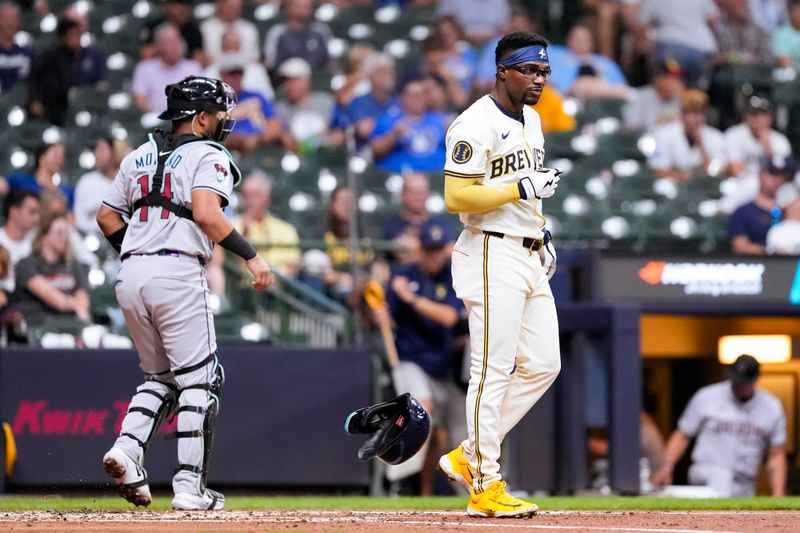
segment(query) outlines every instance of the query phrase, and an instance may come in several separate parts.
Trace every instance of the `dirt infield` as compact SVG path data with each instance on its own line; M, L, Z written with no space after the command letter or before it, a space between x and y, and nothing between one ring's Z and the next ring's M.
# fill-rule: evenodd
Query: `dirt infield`
M114 532L133 531L137 533L202 531L317 532L323 531L340 532L429 532L526 531L549 530L566 532L577 531L652 532L673 533L733 532L740 533L763 532L776 533L800 531L800 511L546 511L529 520L471 519L460 511L277 511L157 512L142 510L125 512L0 512L0 531L51 531Z

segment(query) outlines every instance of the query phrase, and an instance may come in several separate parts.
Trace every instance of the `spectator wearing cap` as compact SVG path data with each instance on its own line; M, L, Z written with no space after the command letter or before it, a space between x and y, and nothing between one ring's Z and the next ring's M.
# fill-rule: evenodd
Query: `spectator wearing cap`
M750 11L748 0L720 0L721 15L713 27L718 49L713 59L714 68L711 85L709 90L713 106L720 111L717 121L721 128L728 127L738 118L736 112L736 94L738 88L734 79L734 69L746 66L759 65L768 65L773 61L767 32L755 22Z
M782 218L780 222L770 227L766 239L766 248L767 254L774 254L800 256L800 198L794 200L784 207L782 211Z
M288 149L294 149L298 147L302 152L311 152L324 142L332 119L335 102L333 96L329 92L311 91L311 68L303 58L295 57L284 62L278 70L278 74L284 80L280 87L283 98L277 102L276 109L279 116L286 125L288 132L284 137L284 146Z
M791 154L791 146L786 136L772 128L773 117L771 104L767 99L757 96L753 96L748 99L743 122L731 127L725 131L725 141L728 152L727 158L730 165L729 170L730 175L735 176L746 175L757 176L760 162L765 158L770 158L774 156L785 157Z
M364 60L363 71L370 84L370 92L356 97L346 107L338 106L335 110L331 128L333 132L339 132L340 140L333 144L340 144L343 140L343 131L352 124L358 148L364 147L373 132L378 118L390 108L399 106L399 101L395 95L396 78L395 61L390 55L382 53L372 53Z
M56 29L56 44L46 49L34 59L29 79L29 94L28 111L32 118L44 119L58 126L64 126L68 107L70 90L75 87L98 84L106 78L105 59L96 48L82 46L81 41L83 30L80 22L63 16L58 22Z
M242 18L243 0L214 0L215 15L204 21L200 27L206 54L211 62L217 61L222 53L222 43L223 35L229 30L233 30L239 35L241 42L240 52L249 60L256 61L260 60L258 30L252 22Z
M134 69L132 84L132 92L135 105L143 112L162 113L167 107L167 100L165 94L165 86L179 81L190 75L199 75L203 72L201 65L196 61L184 58L186 46L176 26L169 23L165 23L156 28L154 35L154 39L156 50L156 56L139 62Z
M725 133L725 141L730 175L737 178L733 184L737 185L731 190L727 190L717 207L728 214L741 205L755 198L759 189L759 171L762 160L776 156L785 157L791 154L791 146L786 136L772 128L773 115L770 101L758 96L752 96L747 100L742 123L730 127Z
M400 108L391 108L378 119L370 144L378 168L386 171L401 172L410 170L417 171L440 171L445 160L445 138L447 127L447 117L443 112L430 109L430 103L423 80L419 78L411 78L405 81L400 91Z
M771 492L772 496L784 496L787 475L786 442L786 421L782 404L776 396L755 385L761 369L758 361L750 355L740 355L729 369L728 380L703 387L693 395L678 422L678 426L667 442L663 466L652 474L651 480L656 487L672 484L674 467L686 451L691 440L695 440L688 476L689 484L709 486L720 497L747 497L755 495L756 479L765 456Z
M244 73L242 81L242 87L246 90L260 94L269 101L273 101L275 97L275 93L267 72L263 64L258 61L250 60L241 52L241 39L234 29L229 29L223 34L222 43L222 52L219 58L216 62L209 65L205 72L206 76L218 79L220 78L220 64L228 62L230 57L238 57L244 59Z
M25 80L29 75L33 58L33 51L28 47L21 46L15 43L15 39L20 27L20 9L18 5L8 0L3 0L0 4L0 89L4 94L20 81Z
M153 58L156 54L156 47L154 41L155 30L164 23L170 23L178 28L183 39L186 44L185 57L192 59L203 65L207 64L208 60L204 50L202 34L198 25L193 18L192 9L192 0L163 0L160 16L146 22L139 33L139 58L143 60Z
M130 145L124 140L107 137L100 137L94 142L93 153L95 162L94 169L84 174L78 179L75 190L75 202L73 210L75 227L85 234L100 234L100 230L96 220L96 215L102 202L106 197L120 166L122 160L131 150Z
M771 48L779 67L791 67L796 71L800 71L800 0L792 0L789 6L788 15L788 22L777 29L773 32L771 40Z
M571 28L567 36L566 45L550 45L547 50L550 63L554 66L550 82L561 94L572 96L584 100L596 98L616 98L625 99L630 91L620 67L612 60L594 51L594 39L588 27L581 25L576 25Z
M395 330L396 345L400 363L391 371L398 393L409 392L422 404L431 416L434 429L427 457L421 473L420 495L431 495L436 458L450 446L454 446L465 431L465 394L455 383L457 373L452 356L455 326L463 312L463 306L453 290L449 256L454 237L453 230L446 224L436 220L430 220L421 226L419 238L422 250L420 260L402 267L393 272L387 294L388 311L377 311L373 318L378 323L391 324Z
M707 124L708 97L701 91L694 89L685 91L681 100L681 120L658 127L654 130L655 150L647 163L660 177L667 177L680 182L686 181L698 174L708 174L710 164L714 161L724 167L725 155L724 138L721 132Z
M685 90L685 84L683 80L683 72L678 63L673 59L668 59L657 66L656 71L649 85L631 90L628 100L623 110L624 122L626 129L653 132L656 128L680 118L681 114L681 98Z
M246 153L263 146L273 143L281 143L284 134L281 122L274 110L270 101L265 98L262 94L244 89L243 82L247 61L241 54L226 54L221 57L217 64L219 69L221 80L229 85L238 94L238 103L231 114L237 121L231 133L226 142L226 146L231 149Z
M734 211L729 220L728 236L732 250L736 254L761 255L766 254L766 240L769 229L781 221L782 212L777 200L779 189L792 180L798 169L796 160L792 156L784 157L774 156L763 161L759 177L759 190L757 196L750 202L743 205Z
M292 58L303 58L313 70L325 69L329 64L328 44L333 36L330 29L326 24L314 20L314 0L283 0L281 10L284 16L284 21L272 26L266 34L263 51L266 65L270 72L276 72L284 62Z
M706 88L710 79L712 55L717 51L716 41L711 27L719 16L719 11L714 0L671 0L667 2L660 0L642 0L637 16L637 40L644 49L652 49L651 57L655 64L659 64L670 58L677 60L683 69L688 87Z

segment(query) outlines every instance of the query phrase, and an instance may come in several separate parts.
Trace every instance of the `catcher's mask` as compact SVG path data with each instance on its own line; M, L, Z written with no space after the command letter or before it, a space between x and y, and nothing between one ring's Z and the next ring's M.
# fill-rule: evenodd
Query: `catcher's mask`
M430 428L430 418L424 408L407 392L389 401L360 409L351 413L347 418L344 425L345 432L349 434L371 434L358 451L359 460L367 460L376 457L388 464L394 465L404 462L417 453L427 439Z
M192 117L201 111L216 113L222 111L226 113L226 118L220 120L211 139L220 143L224 143L234 127L237 120L230 118L230 114L237 103L237 96L229 85L217 79L206 77L189 76L177 83L165 86L165 93L167 97L167 110L160 114L159 118L163 120L177 120Z

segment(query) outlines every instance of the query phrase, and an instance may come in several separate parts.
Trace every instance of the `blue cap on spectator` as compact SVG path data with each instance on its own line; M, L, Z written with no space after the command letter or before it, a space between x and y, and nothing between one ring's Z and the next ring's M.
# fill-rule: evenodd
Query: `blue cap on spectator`
M778 175L783 175L788 179L792 179L798 170L797 160L791 155L787 156L776 156L765 158L763 165L764 169L771 174Z
M440 248L454 241L454 236L452 228L447 224L437 220L431 219L423 224L420 229L420 243L423 248Z

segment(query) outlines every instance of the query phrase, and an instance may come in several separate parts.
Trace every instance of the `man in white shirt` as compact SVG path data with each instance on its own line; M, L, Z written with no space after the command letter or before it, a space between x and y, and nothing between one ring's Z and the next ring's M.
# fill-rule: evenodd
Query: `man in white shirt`
M727 151L727 158L730 165L729 171L731 176L757 176L760 162L763 158L776 156L785 157L791 153L791 146L786 136L772 128L773 117L770 102L764 98L757 96L751 96L747 103L743 122L729 128L725 133L725 140Z
M784 207L782 221L771 227L767 234L766 250L768 254L776 254L800 256L800 197Z
M758 194L760 161L774 157L784 158L792 154L791 146L786 136L772 128L773 117L770 101L758 96L751 96L747 103L742 123L732 126L725 131L725 142L730 175L735 178L736 188L727 189L718 206L724 212L732 212L738 207L752 200Z
M654 133L656 144L655 150L648 163L655 173L662 177L667 177L680 182L687 181L696 175L708 173L718 167L723 167L725 162L725 148L723 134L718 130L706 124L706 113L708 106L708 97L704 92L695 89L686 91L682 98L681 120L657 128Z
M240 51L249 61L260 61L258 31L255 24L242 18L243 0L215 0L215 16L204 21L201 26L205 51L212 62L217 62L223 51L222 46L223 37L227 30L233 29L239 36L241 43Z
M631 90L629 98L623 110L623 114L625 127L632 130L653 131L658 127L681 118L681 97L686 88L683 79L683 71L679 63L673 59L668 59L658 65L652 79L652 84Z
M94 233L99 235L99 228L96 221L96 215L102 202L106 196L117 173L121 159L131 150L125 141L115 140L108 137L101 137L96 140L93 152L95 159L95 165L93 170L82 175L77 182L73 212L75 217L74 226L84 234Z
M0 288L9 294L13 292L15 285L14 268L20 260L30 255L35 230L39 222L38 196L30 191L20 189L14 189L9 192L4 205L4 217L7 224L0 229L0 245L8 251L10 257L9 274L0 284Z

